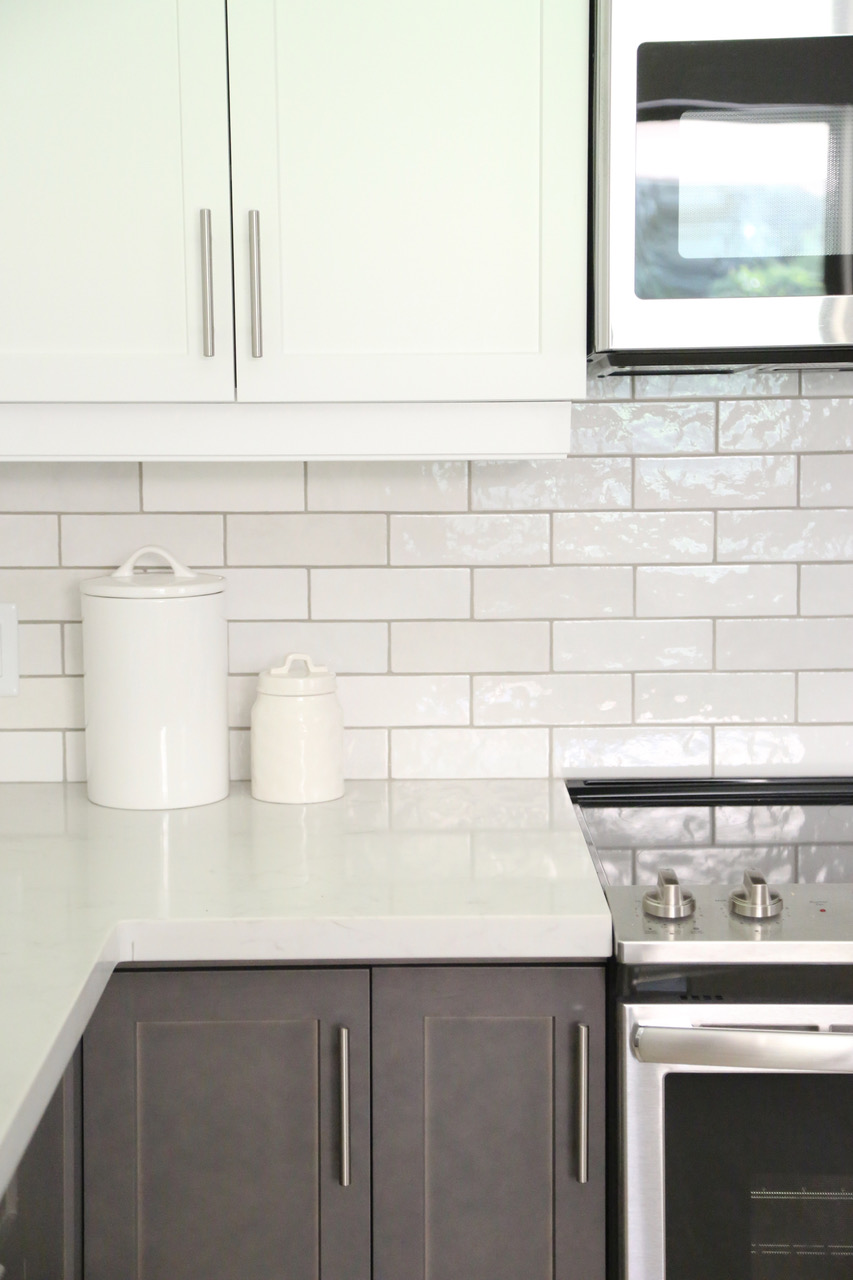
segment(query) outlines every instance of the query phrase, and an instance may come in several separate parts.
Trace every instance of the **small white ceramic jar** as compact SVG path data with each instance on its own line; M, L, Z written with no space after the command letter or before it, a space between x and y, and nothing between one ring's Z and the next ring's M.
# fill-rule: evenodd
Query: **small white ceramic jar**
M251 713L251 756L252 796L259 800L282 803L315 803L339 798L344 792L343 769L343 716L336 694L336 677L326 667L316 666L306 654L290 654L282 666L260 672L258 694Z

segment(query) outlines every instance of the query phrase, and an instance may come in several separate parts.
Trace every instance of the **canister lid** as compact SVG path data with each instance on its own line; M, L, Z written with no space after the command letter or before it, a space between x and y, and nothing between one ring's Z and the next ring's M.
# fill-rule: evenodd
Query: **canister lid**
M280 696L304 696L335 692L336 676L327 667L315 665L307 654L294 653L287 656L282 666L264 670L259 674L258 692ZM290 671L294 663L303 664L304 670Z
M223 592L226 582L222 576L195 572L177 560L165 549L154 546L146 546L137 551L112 574L80 582L80 592L86 595L132 599L164 599L208 595ZM137 561L146 554L157 555L166 561L169 567L142 571L137 569Z

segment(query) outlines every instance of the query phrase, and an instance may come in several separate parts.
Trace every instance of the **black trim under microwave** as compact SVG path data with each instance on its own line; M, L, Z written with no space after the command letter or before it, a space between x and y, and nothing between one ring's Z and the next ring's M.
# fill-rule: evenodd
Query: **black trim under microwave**
M733 372L745 369L807 366L834 369L853 367L853 346L831 347L821 345L795 348L747 348L675 350L623 350L591 353L591 373L596 374L617 373L625 371L635 371L645 374L663 373L670 374L694 374L698 372Z

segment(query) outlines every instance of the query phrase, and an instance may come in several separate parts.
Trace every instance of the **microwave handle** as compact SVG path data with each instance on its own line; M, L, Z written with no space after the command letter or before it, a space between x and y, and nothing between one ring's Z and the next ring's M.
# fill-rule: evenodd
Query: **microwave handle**
M803 1072L853 1072L853 1034L844 1032L826 1032L747 1028L636 1025L631 1036L634 1055L642 1062L686 1066L798 1071Z

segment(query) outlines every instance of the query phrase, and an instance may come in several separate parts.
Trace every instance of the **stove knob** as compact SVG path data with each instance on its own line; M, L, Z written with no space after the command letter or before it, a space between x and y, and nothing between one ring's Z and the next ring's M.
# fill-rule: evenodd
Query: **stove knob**
M657 886L647 891L643 897L643 909L647 914L660 918L672 920L683 919L692 915L695 909L695 899L689 891L682 889L675 873L672 869L666 868L659 871Z
M729 909L733 914L751 919L764 919L778 916L783 910L783 900L779 893L769 888L764 877L756 871L749 870L745 872L743 887L732 892L729 898Z

